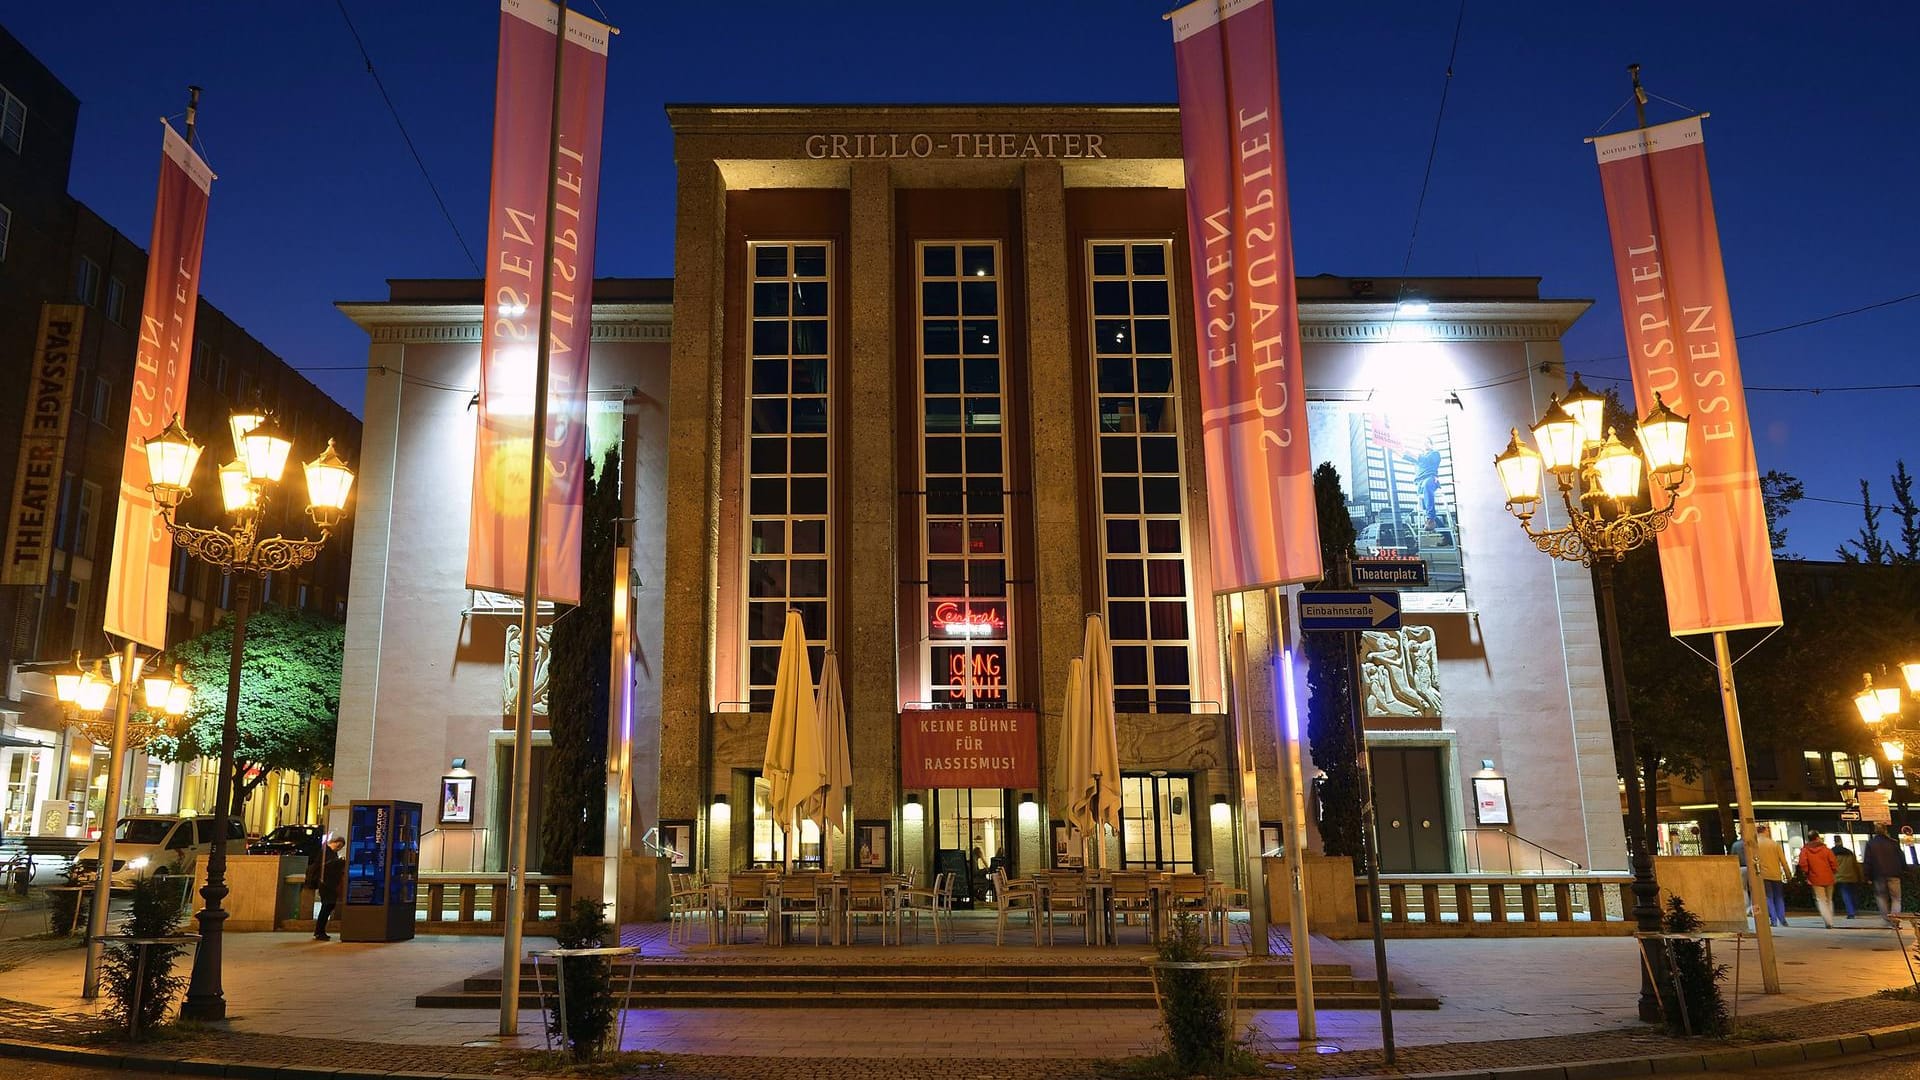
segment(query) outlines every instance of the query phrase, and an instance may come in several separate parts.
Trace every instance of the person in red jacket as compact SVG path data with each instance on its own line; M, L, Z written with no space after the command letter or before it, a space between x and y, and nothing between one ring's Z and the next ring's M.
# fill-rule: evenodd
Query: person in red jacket
M1827 928L1833 928L1832 892L1838 869L1836 857L1823 841L1819 833L1810 831L1798 857L1798 868L1805 876L1812 889L1816 906Z

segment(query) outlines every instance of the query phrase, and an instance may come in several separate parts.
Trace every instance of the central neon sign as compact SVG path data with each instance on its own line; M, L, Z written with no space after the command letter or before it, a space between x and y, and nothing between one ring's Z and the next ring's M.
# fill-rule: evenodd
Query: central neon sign
M1004 616L998 611L991 608L975 609L951 601L938 604L933 614L934 628L948 637L967 638L998 638L1004 636L1006 626Z

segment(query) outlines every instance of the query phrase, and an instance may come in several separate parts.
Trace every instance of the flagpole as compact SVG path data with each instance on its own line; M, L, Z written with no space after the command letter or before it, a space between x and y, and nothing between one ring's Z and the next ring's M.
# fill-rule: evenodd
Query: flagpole
M1302 752L1293 687L1291 658L1282 617L1283 596L1279 587L1266 589L1270 637L1269 652L1280 677L1274 681L1274 717L1281 753L1279 767L1285 813L1284 853L1288 871L1290 894L1289 932L1296 993L1297 1037L1304 1040L1317 1038L1317 1012L1312 972L1310 914L1305 878L1307 841ZM1263 875L1255 879L1259 885L1250 892L1250 902L1262 905L1259 917L1249 921L1257 928L1267 923ZM1265 868L1259 853L1257 820L1248 822L1250 835L1255 839L1253 864L1257 875ZM1240 663L1242 678L1245 671L1245 642L1242 634ZM1253 762L1249 761L1242 766L1251 775ZM1257 818L1257 799L1249 799L1253 806ZM1267 950L1260 947L1255 953L1263 956Z
M1746 855L1745 876L1760 957L1764 992L1768 994L1781 994L1770 918L1761 915L1765 897L1755 854L1757 828L1733 667L1726 632L1715 631L1713 637L1717 678L1727 736L1738 818L1737 833ZM1644 133L1648 128L1646 109L1648 95L1640 81L1640 64L1628 64L1638 128Z
M518 1033L520 975L530 803L534 670L537 651L538 593L546 465L545 454L552 339L552 299L563 70L567 31L567 0L559 0L551 99L550 127L546 171L545 230L534 390L525 582L521 619L507 874L508 878L503 931L503 963L499 1034L510 1037Z

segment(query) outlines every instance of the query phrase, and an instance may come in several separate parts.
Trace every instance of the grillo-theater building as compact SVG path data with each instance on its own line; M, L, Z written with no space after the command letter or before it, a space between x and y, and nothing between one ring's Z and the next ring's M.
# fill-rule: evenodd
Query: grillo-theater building
M720 871L784 858L759 775L785 612L800 612L816 668L830 649L841 668L854 772L842 864L966 872L997 857L1020 873L1080 858L1053 791L1061 700L1087 612L1101 612L1110 633L1125 809L1107 864L1241 874L1241 853L1275 845L1282 805L1274 732L1289 712L1278 670L1300 652L1292 616L1248 595L1249 712L1260 821L1241 820L1224 651L1227 617L1209 567L1178 113L1172 106L671 107L678 183L673 281L606 280L597 285L592 358L596 449L620 443L633 572L621 591L633 630L616 689L630 846L652 828L680 863ZM1368 635L1362 649L1384 868L1400 872L1499 870L1544 851L1588 869L1626 866L1591 586L1576 568L1540 557L1506 513L1491 458L1566 383L1559 338L1589 303L1539 297L1537 278L1360 279L1317 276L1298 280L1312 451L1339 472L1362 552L1424 559L1432 584L1406 595L1406 630ZM471 803L422 854L450 869L499 867L512 743L504 667L517 601L463 588L479 345L479 282L394 282L387 300L341 305L373 341L334 797L442 800L442 775L471 777ZM793 856L819 859L821 838L808 829Z

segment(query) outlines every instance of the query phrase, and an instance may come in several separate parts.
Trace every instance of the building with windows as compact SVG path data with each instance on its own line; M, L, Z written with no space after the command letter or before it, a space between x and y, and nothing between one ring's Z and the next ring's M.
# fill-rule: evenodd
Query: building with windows
M621 415L633 554L632 834L654 827L685 864L722 870L783 858L759 773L784 616L801 613L815 670L831 649L843 676L854 770L846 850L857 865L961 871L966 892L995 858L1019 873L1081 857L1053 792L1063 687L1089 611L1106 617L1116 684L1125 823L1108 863L1240 874L1239 852L1278 833L1281 805L1273 731L1305 702L1290 604L1246 598L1250 691L1232 704L1225 669L1226 604L1212 595L1178 116L1172 106L670 107L679 179L673 283L596 284L592 386ZM1433 584L1407 596L1407 630L1367 636L1364 674L1386 866L1401 871L1496 869L1538 847L1590 869L1626 865L1591 585L1578 569L1539 556L1506 512L1491 459L1566 381L1558 340L1588 302L1542 298L1532 278L1360 279L1300 278L1311 443L1338 472L1366 551L1427 560ZM500 624L516 602L462 589L478 359L479 283L395 283L387 301L342 305L373 340L336 797L440 800L434 784L455 765L475 786L470 824L442 823L443 865L497 865L505 770L511 745ZM1240 752L1256 758L1261 821L1240 821L1229 788ZM1233 746L1230 707L1250 710L1254 745ZM809 828L793 855L818 860L821 838Z
M0 782L5 785L3 825L7 833L77 830L97 821L108 752L63 729L48 676L25 665L111 651L102 628L146 267L145 251L67 192L78 106L73 94L16 40L0 31L0 326L0 484L6 484L9 563L0 580L0 672L6 675L0 707ZM201 470L204 481L234 407L262 404L277 413L300 449L316 452L330 437L350 461L357 459L361 423L202 296L196 316L186 427L213 450ZM230 581L176 549L170 583L168 641L181 641L211 628L231 607ZM298 574L270 579L258 600L343 615L348 576L348 543L338 541ZM210 805L212 769L159 763L136 753L128 786L130 808L164 811ZM320 801L313 778L277 777L249 807L250 824L259 831ZM43 317L52 312L57 360L45 380L37 370ZM64 439L35 443L28 419L66 412ZM295 534L307 524L298 506L280 506L269 527ZM205 497L186 503L183 516L193 524L213 524ZM141 147L137 159L152 168L151 147ZM61 814L60 824L49 827L43 811Z

